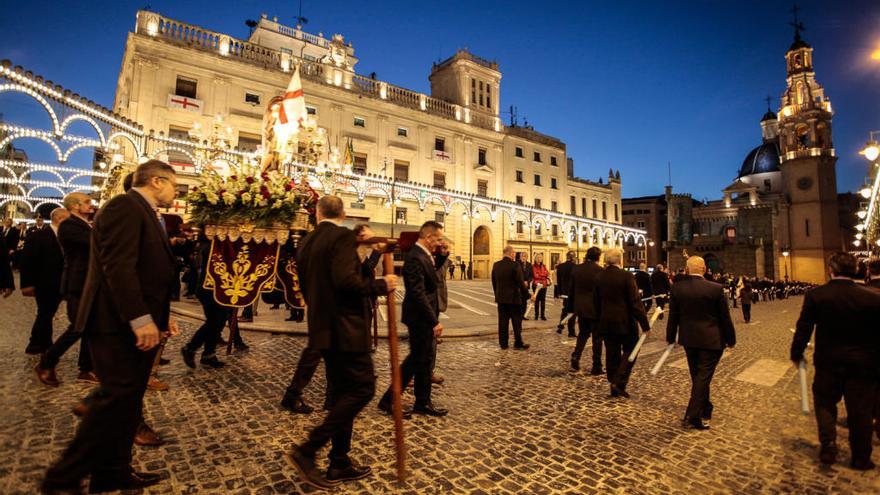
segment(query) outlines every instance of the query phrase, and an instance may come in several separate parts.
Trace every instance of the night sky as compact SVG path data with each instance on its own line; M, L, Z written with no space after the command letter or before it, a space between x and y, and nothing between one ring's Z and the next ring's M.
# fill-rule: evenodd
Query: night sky
M518 106L519 121L566 142L578 176L594 179L606 176L608 168L621 169L624 197L661 194L667 181L667 161L672 163L672 180L677 192L691 192L697 199L721 197L720 190L733 180L746 154L761 141L758 122L766 109L765 97L770 94L775 111L785 86L784 52L792 42L791 1L709 1L521 2L305 1L302 6L308 32L341 33L354 43L360 74L376 72L379 79L428 94L431 64L463 47L500 64L502 109ZM110 108L127 34L134 27L136 10L147 3L97 0L71 2L30 0L6 8L0 19L0 56ZM838 190L858 189L868 168L859 153L871 130L880 129L880 60L871 60L871 53L880 47L880 1L801 1L800 17L807 29L802 37L813 46L816 74L834 107L833 135L838 157ZM244 20L258 19L261 11L293 26L298 10L298 1L151 1L150 7L161 14L245 39L249 33ZM29 107L20 96L0 95L0 110L9 122Z

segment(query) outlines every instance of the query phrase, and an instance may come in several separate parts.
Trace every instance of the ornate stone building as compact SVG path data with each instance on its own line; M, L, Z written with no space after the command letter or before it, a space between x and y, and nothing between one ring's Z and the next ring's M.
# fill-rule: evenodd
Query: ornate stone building
M670 266L675 269L683 265L683 252L703 255L713 270L761 277L784 278L820 283L827 279L827 257L835 250L845 249L840 230L835 168L836 158L831 135L832 108L823 88L816 80L813 65L813 49L800 37L800 29L796 28L794 41L786 53L787 83L778 112L768 111L760 121L763 142L747 155L734 182L724 189L722 200L697 203L688 195L675 195L668 186L665 196L669 214L668 230Z
M473 266L474 276L485 277L507 242L530 254L542 253L553 265L568 249L582 252L591 245L621 245L625 242L644 243L644 232L621 225L620 173L596 182L572 176L564 142L526 127L504 126L499 115L501 77L498 65L461 49L448 59L432 65L429 96L355 73L357 62L352 44L337 34L329 39L281 24L263 15L247 41L167 18L150 11L138 11L135 30L128 35L113 110L142 125L156 144L147 146L146 156L163 158L192 173L197 158L186 152L189 132L195 124L207 129L219 114L232 131L231 142L243 154L259 147L262 115L268 100L284 91L295 65L300 66L307 110L326 131L330 145L343 149L350 140L354 151L352 187L345 191L348 213L355 221L369 221L381 233L392 234L413 229L427 219L442 220L454 245L453 254Z

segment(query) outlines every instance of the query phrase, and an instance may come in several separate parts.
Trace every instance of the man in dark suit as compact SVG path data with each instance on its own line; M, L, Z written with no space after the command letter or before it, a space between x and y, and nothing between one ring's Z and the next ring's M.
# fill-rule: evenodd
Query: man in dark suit
M14 278L11 267L10 253L6 246L6 241L4 237L0 236L0 294L5 298L10 296L15 289Z
M5 248L7 260L11 260L11 257L18 245L19 239L19 229L14 226L12 218L8 218L3 221L2 234L0 237L2 237L5 243Z
M652 294L655 298L654 301L660 309L664 309L668 294L671 286L669 276L665 268L662 264L658 264L650 277ZM660 313L659 319L663 319L664 314Z
M512 320L514 335L514 348L524 350L529 348L529 344L525 344L522 339L523 306L529 299L533 299L525 285L521 266L514 260L516 255L513 247L507 244L503 251L504 257L493 265L491 277L495 300L498 307L498 328L499 342L501 349L507 349L509 345L509 325Z
M568 304L569 310L577 316L579 329L576 346L571 356L570 372L579 372L580 359L588 339L592 336L593 342L591 375L600 375L602 371L602 340L598 333L597 318L597 312L594 305L594 294L596 279L603 269L598 263L601 256L601 250L594 246L587 250L585 262L575 267L573 271L570 283Z
M790 359L797 364L804 359L804 352L815 330L814 355L815 373L812 387L820 444L820 462L832 465L836 460L837 403L843 398L846 406L851 454L851 467L858 470L869 470L875 467L871 459L872 414L880 381L880 334L877 330L877 323L880 319L880 294L873 288L857 285L853 279L856 273L856 258L850 254L841 252L832 255L829 261L831 281L810 291L805 296L790 351Z
M574 252L569 251L566 256L566 261L556 266L556 284L554 297L566 299L570 297L571 278L572 272L576 265L574 260L575 256ZM563 301L560 319L560 323L557 327L557 333L561 334L563 329L562 321L570 312L567 304ZM569 337L575 337L575 318L571 317L567 323Z
M692 384L690 400L682 423L684 427L702 430L709 428L704 421L711 420L713 406L710 400L710 385L717 365L725 348L732 349L736 342L735 330L730 316L723 286L705 279L704 275L706 268L703 258L691 255L686 261L688 277L672 286L666 339L669 344L674 344L677 340L685 348Z
M371 473L370 467L355 465L348 456L355 417L372 398L375 390L375 379L371 353L370 321L371 317L371 297L386 294L395 289L396 277L388 274L381 279L364 277L357 253L355 233L340 225L346 216L341 198L329 195L321 198L317 205L318 227L304 238L297 251L301 289L308 309L309 348L320 351L327 370L328 387L331 391L329 412L322 423L311 431L306 442L292 448L285 456L308 484L320 489L330 488L344 481L363 478ZM315 454L332 439L327 476L321 474L315 466Z
M66 302L69 327L42 356L35 369L38 378L42 383L52 386L58 386L59 382L55 373L55 368L63 354L82 337L82 332L76 329L76 317L82 290L84 286L88 267L91 229L88 219L93 211L90 197L83 193L75 192L67 195L62 203L71 216L58 227L58 240L61 245L64 256L64 269L61 282L61 291ZM97 378L94 374L89 353L84 340L80 346L78 365L80 371L78 379L97 384Z
M420 227L418 240L406 256L403 268L404 285L406 290L402 306L402 322L408 327L410 352L400 366L401 383L405 384L414 379L414 388L415 402L412 413L433 416L445 416L449 411L435 406L431 398L431 367L433 347L436 339L442 335L443 326L439 322L439 283L433 253L442 242L443 236L443 225L434 221L427 221ZM379 403L379 408L386 412L391 412L391 397L392 391L389 386Z
M639 263L639 269L634 274L634 276L640 296L644 303L646 311L650 311L652 304L652 299L644 299L649 298L653 295L653 292L651 282L651 278L646 269L647 267L645 263Z
M160 475L135 472L131 465L132 449L136 429L142 418L142 400L160 339L160 328L174 335L178 332L176 322L170 318L170 297L176 271L174 258L167 238L153 208L170 206L176 194L176 176L172 166L157 160L150 160L138 166L134 174L133 187L128 193L117 195L103 206L96 217L92 233L89 265L76 322L77 330L87 329L85 336L100 383L99 390L94 396L73 440L57 463L50 468L42 485L43 493L76 493L82 478L90 475L91 493L141 488L158 483Z
M868 278L866 282L867 286L875 289L880 290L880 258L872 258L868 264ZM874 410L874 427L878 440L880 440L880 389L878 389Z
M612 248L605 252L605 269L597 275L594 290L594 304L597 315L598 330L604 341L606 349L606 374L610 384L611 396L629 398L629 394L626 390L633 364L627 360L638 339L638 325L646 334L650 329L644 306L639 299L638 290L632 275L621 268L622 258L622 249Z
M57 208L51 212L51 228L33 230L26 238L22 256L20 282L22 295L36 298L37 312L30 339L25 351L28 354L40 354L46 351L52 344L53 329L52 322L58 307L62 299L61 282L64 260L57 233L61 223L70 215L64 208Z
M39 215L35 220L34 224L27 228L25 233L25 237L36 231L42 230L46 227L44 219Z

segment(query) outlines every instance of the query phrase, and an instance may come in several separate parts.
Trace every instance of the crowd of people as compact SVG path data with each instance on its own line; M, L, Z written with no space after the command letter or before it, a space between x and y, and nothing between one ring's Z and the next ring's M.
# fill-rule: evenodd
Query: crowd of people
M0 289L5 297L14 290L13 265L20 270L21 293L36 299L36 316L25 352L38 356L34 374L48 387L60 384L54 369L65 352L80 339L78 379L98 385L73 411L83 419L64 455L48 470L41 487L43 493L80 493L81 482L88 477L90 493L147 487L160 481L160 476L132 468L132 445L160 446L164 441L143 421L143 398L147 389L168 389L156 377L166 340L180 331L169 310L184 280L183 297L195 297L202 305L206 319L180 350L184 363L192 369L200 349L202 366L222 368L215 352L232 310L219 304L203 286L210 243L170 226L157 209L169 205L176 194L176 175L169 165L154 159L139 166L127 181L127 191L111 199L96 213L88 195L72 192L51 215L48 225L35 226L29 231L5 223L0 248ZM572 252L557 267L547 267L540 254L531 259L505 245L502 258L492 266L491 279L498 310L498 341L501 349L509 349L512 324L514 350L526 351L522 328L523 319L547 320L546 299L549 288L563 303L556 331L578 338L568 368L577 373L586 343L592 339L591 375L604 375L612 398L629 399L628 383L641 345L655 321L667 315L665 342L685 347L692 391L681 424L686 429L707 430L714 411L709 389L722 354L735 348L737 339L729 308L739 304L748 323L752 304L806 294L791 349L791 360L799 364L814 330L816 371L813 388L822 463L836 460L836 403L846 400L853 469L872 469L871 448L872 422L880 418L880 335L871 327L880 317L880 259L864 264L865 283L857 283L860 267L851 255L839 252L831 260L831 282L817 288L804 283L710 274L702 257L690 256L682 270L672 276L661 264L650 275L643 265L635 273L624 269L621 249L590 247L581 263ZM313 412L301 396L322 360L326 369L325 418L284 456L307 484L322 490L368 476L372 469L349 458L354 419L375 395L376 377L372 360L371 325L375 319L377 299L405 286L401 319L409 335L409 353L399 366L403 385L412 382L415 404L401 414L441 417L449 413L432 398L432 385L443 381L434 374L438 343L444 329L439 315L447 310L446 277L453 274L442 223L424 222L413 245L406 251L400 277L390 273L376 277L379 260L387 245L364 223L351 230L342 226L345 216L342 199L328 194L318 201L316 227L294 249L305 306L290 318L307 320L309 340L280 404L295 414ZM64 300L70 326L53 342L52 320ZM389 387L376 405L382 412L392 413L395 390ZM316 452L331 442L327 471L316 468ZM239 336L235 346L248 349Z

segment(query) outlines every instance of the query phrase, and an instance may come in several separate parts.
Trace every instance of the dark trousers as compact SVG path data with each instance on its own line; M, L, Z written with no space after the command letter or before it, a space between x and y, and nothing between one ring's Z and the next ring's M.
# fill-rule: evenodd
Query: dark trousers
M585 318L578 318L579 333L578 334L575 348L571 356L572 363L579 363L588 339L592 337L593 344L592 349L592 365L593 369L601 370L602 366L602 340L597 331L597 321Z
M523 345L522 334L522 323L523 307L518 304L498 304L498 329L499 343L502 349L509 347L509 326L512 320L514 338L514 345L519 346Z
M746 303L742 304L742 311L744 320L748 323L750 321L751 315L751 304L744 304Z
M543 287L537 291L534 306L534 311L535 319L538 319L540 315L541 318L545 317L546 300L546 296L547 288Z
M375 380L373 363L369 352L346 352L327 350L322 350L321 354L326 364L328 385L333 391L330 401L330 409L323 422L309 433L308 440L300 446L300 451L312 458L328 441L332 441L332 447L329 453L330 468L344 468L352 465L347 453L350 452L354 418L370 402L375 392Z
M322 352L306 346L303 350L299 359L295 373L284 395L284 400L295 400L301 398L304 389L310 382L322 358ZM330 382L328 381L328 387Z
M100 383L96 393L92 394L88 411L80 423L74 438L58 462L49 469L46 476L46 484L67 487L77 485L81 479L90 474L94 477L123 475L129 472L132 456L132 447L137 426L141 422L143 397L157 349L143 352L136 348L134 333L130 331L122 331L115 333L85 335Z
M40 289L36 289L35 300L36 298L37 312L36 317L32 327L30 339L27 348L31 350L42 352L46 350L52 345L53 329L52 321L62 300L61 294L52 293L48 294Z
M690 398L685 415L685 420L710 419L713 408L710 398L710 385L717 365L723 353L723 350L710 350L685 347L687 361L692 383Z
M196 352L201 346L205 346L201 357L210 357L215 355L217 345L222 331L226 325L229 315L229 308L222 306L214 300L213 295L209 292L205 290L199 290L197 294L205 316L205 321L193 335L191 339L185 346L189 351Z
M82 337L82 332L75 330L75 322L79 304L80 294L69 294L66 298L66 307L69 324L68 328L49 348L44 354L41 360L40 366L44 369L54 368L58 363L65 352L80 339L80 348L78 360L78 367L81 372L85 372L92 371L93 367L87 346L85 341Z
M843 398L847 413L847 422L853 463L863 463L870 460L872 449L871 441L872 429L872 419L879 380L873 377L866 377L861 370L848 369L822 368L817 367L812 387L814 398L814 405L819 434L819 439L822 445L836 442L837 403Z
M604 343L606 347L606 373L609 383L615 385L622 390L626 389L632 368L635 363L629 363L628 358L638 339L637 333L619 334L608 333L603 336Z
M425 406L431 403L431 369L436 340L431 327L409 327L409 340L410 352L400 365L401 383L405 386L410 380L414 380L415 407ZM390 404L392 391L390 386L381 399L385 404Z
M574 316L571 317L567 323L568 333L569 336L575 336L575 320L578 319ZM562 321L569 313L565 306L565 299L563 299L563 307L561 311L560 320L560 324L559 326L561 331Z

